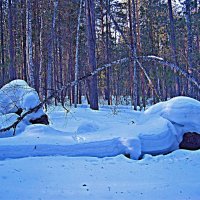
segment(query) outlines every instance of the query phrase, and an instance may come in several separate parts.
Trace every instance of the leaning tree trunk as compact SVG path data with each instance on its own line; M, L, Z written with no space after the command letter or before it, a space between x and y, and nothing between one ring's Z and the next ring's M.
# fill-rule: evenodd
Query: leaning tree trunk
M95 22L95 5L94 0L86 0L86 9L87 27L87 36L88 48L89 62L89 66L92 71L96 70L96 41ZM96 110L98 110L98 98L97 79L97 75L93 75L95 76L91 77L90 84L90 108Z

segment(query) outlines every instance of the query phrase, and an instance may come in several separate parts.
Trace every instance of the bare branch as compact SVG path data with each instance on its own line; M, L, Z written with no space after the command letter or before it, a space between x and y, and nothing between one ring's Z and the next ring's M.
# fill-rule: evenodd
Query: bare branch
M171 70L175 70L185 77L188 80L192 83L200 90L200 82L199 82L187 72L185 70L181 69L182 68L178 66L173 63L171 63L167 61L166 61L162 58L155 56L142 56L138 58L140 59L148 61L155 61L163 65L164 66L170 67Z

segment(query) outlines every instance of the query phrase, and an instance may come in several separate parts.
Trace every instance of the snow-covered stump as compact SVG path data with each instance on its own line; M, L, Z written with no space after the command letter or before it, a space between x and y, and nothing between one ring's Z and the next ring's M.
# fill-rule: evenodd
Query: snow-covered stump
M0 120L1 124L0 125L0 129L6 128L7 127L13 123L14 123L14 119L16 122L18 118L19 117L30 110L31 109L37 106L40 102L39 97L36 91L28 85L25 81L21 80L14 80L4 86L0 89ZM44 113L42 107L35 112L31 113L28 115L19 123L14 131L15 134L19 128L19 126L21 131L25 125L33 124L38 123L47 125L48 124L49 124L48 120L48 116ZM2 135L10 135L10 131L10 130L5 132L7 132L7 134L2 132ZM11 131L13 134L13 129Z

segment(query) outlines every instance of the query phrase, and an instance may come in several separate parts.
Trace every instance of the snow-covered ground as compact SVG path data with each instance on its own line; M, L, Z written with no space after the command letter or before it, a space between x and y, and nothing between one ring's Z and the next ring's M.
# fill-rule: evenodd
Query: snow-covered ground
M199 200L200 194L200 175L199 171L200 167L200 151L192 152L180 150L166 156L158 156L154 157L148 156L142 160L138 161L128 159L121 155L116 157L108 158L74 157L44 157L28 158L0 161L0 199L5 200L64 200L68 199L73 200L105 200L109 199L118 200L193 200Z
M200 199L200 151L176 150L183 134L186 131L200 131L199 117L200 115L200 103L192 99L182 97L178 97L167 102L158 104L144 112L134 112L130 106L101 106L99 111L94 111L89 109L88 105L83 105L76 108L70 108L70 112L66 112L61 106L48 108L48 113L50 126L40 125L21 124L15 137L6 137L6 133L0 140L0 199L7 200L46 199L50 200L75 199L87 199L95 200L110 199L125 200L134 199L138 200L143 199L151 200L164 199L170 199L179 200L189 199L196 200ZM162 154L167 153L176 149L172 154L154 156L148 155L145 153L158 154ZM127 158L123 155L129 155L133 160ZM141 160L134 160L143 157Z

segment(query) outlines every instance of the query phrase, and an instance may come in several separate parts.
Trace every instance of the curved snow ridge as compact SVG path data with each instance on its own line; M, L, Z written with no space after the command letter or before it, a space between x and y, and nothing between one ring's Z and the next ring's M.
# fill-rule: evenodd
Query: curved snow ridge
M14 159L15 158L34 157L45 156L68 156L72 157L77 156L82 156L99 157L97 158L116 156L120 154L124 154L124 155L128 154L133 159L137 159L140 157L141 153L141 148L140 141L136 138L132 139L120 138L115 138L111 140L100 141L96 142L84 143L72 145L41 145L43 144L37 145L4 145L0 146L0 160L2 160L10 158Z

